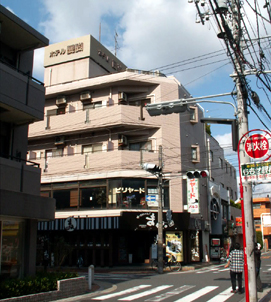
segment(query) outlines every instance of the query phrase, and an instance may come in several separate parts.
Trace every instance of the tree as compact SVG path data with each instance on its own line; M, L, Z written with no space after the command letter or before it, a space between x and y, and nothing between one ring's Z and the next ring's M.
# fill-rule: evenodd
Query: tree
M206 123L205 125L205 129L207 134L211 135L211 125L210 125Z
M66 258L73 250L73 248L69 243L65 241L64 237L56 237L54 238L54 242L52 245L52 251L54 254L55 265L60 269L61 266L64 262Z

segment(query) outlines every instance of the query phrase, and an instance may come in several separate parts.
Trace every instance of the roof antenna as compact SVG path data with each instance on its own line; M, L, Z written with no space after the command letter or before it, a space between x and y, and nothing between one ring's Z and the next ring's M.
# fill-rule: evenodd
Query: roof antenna
M115 32L115 37L114 35L115 43L115 56L117 56L117 49L119 49L117 39L118 35L116 31Z

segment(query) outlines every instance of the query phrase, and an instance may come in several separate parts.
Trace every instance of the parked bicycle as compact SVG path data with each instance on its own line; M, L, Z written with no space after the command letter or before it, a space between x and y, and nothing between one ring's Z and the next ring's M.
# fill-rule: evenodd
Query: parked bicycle
M177 261L177 257L173 254L168 254L167 259L168 257L167 262L165 259L163 262L163 267L164 269L169 268L171 270L175 268L179 271L182 269L181 262ZM151 268L154 269L158 268L158 260L156 259L152 259L151 264Z

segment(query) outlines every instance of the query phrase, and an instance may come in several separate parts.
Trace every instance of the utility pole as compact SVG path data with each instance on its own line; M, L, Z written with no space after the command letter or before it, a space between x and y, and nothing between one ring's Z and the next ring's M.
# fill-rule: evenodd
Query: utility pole
M158 273L161 274L163 273L163 214L162 195L162 168L160 172L159 170L158 181L158 229ZM162 147L163 146L159 145L159 167L163 168L162 151Z
M152 163L146 163L142 164L142 157L141 160L141 164L142 168L149 172L153 174L158 178L158 182L157 186L158 190L158 220L157 224L158 226L157 243L157 251L158 269L158 273L161 274L163 273L163 213L162 194L162 190L163 174L162 169L163 165L162 152L162 145L159 145L159 155L158 153L159 160L159 164L158 166Z
M253 214L253 209L252 188L251 183L247 182L240 187L241 201L243 209L243 217L244 221L243 226L244 246L245 268L246 302L257 302L256 272L254 257L255 237ZM239 129L238 130L240 138L248 132L247 91L246 93L244 70L242 60L235 55L235 62L237 77L236 76L237 99L238 113L237 113ZM241 5L239 0L231 0L233 23L233 38L237 50L238 48L242 54L242 47L241 42L242 38L241 17L240 9ZM244 142L239 150L240 165L251 162L245 151Z

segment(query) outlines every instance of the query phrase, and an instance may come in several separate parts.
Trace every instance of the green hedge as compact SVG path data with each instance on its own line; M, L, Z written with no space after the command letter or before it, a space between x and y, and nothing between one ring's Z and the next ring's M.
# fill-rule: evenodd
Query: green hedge
M59 272L53 272L51 273L39 273L34 277L26 277L22 279L11 279L1 280L0 289L0 299L4 299L7 298L20 296L44 292L52 291L57 289L57 281L63 279L67 279L71 278L78 277L78 273L73 273L67 272L69 273Z

